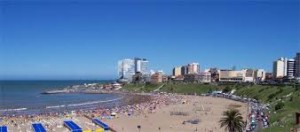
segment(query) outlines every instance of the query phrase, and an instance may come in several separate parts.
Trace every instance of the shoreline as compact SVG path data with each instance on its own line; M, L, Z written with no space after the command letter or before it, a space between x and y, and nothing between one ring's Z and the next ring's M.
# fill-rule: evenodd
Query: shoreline
M24 115L18 116L2 117L3 120L8 122L4 122L1 124L9 126L9 128L15 131L31 129L30 124L36 122L40 122L44 124L47 130L51 132L58 131L64 132L68 130L63 126L62 122L69 119L73 120L81 126L83 130L90 129L88 130L95 129L95 125L92 124L90 120L93 118L98 118L109 124L112 128L118 131L122 132L122 127L116 127L119 126L123 126L128 123L127 119L128 120L137 118L137 120L147 120L146 116L150 117L162 112L163 111L170 110L170 107L174 107L174 109L179 109L176 107L191 107L192 102L197 100L203 103L201 106L210 111L214 111L212 107L216 107L220 109L218 105L213 104L215 100L222 108L222 113L227 107L222 102L238 103L246 106L247 104L223 98L215 97L198 96L190 95L164 94L135 93L130 93L132 94L127 94L129 98L125 98L123 99L127 104L110 108L104 108L99 107L95 109L87 110L78 110L69 112L40 114L41 115ZM134 132L132 125L127 132ZM198 99L207 100L206 103ZM168 112L160 116L166 116ZM200 124L205 120L201 119ZM208 114L203 113L202 112L203 116ZM115 116L111 116L114 112ZM119 124L119 119L121 121ZM187 104L182 103L186 102ZM136 128L136 126L133 127Z
M50 111L51 114L51 110L54 111L58 111L65 112L66 110L64 109L70 109L68 111L72 111L80 109L86 110L85 109L89 110L98 108L96 106L109 103L115 103L119 105L126 105L126 101L121 99L127 98L133 96L146 96L151 94L133 93L128 92L114 91L116 92L104 93L100 93L96 92L90 93L66 93L69 94L113 94L119 96L117 97L112 99L104 100L97 100L81 102L67 104L47 105L43 106L45 107L29 107L9 108L0 108L0 112L2 112L2 115L30 115L43 114L48 114L45 111ZM44 112L29 112L31 111L42 111ZM114 107L108 105L107 108L109 108ZM1 117L1 113L0 115Z
M46 105L43 107L36 108L34 107L11 108L3 109L5 108L0 109L0 118L1 116L3 117L8 116L6 117L13 116L21 116L40 115L45 115L53 113L64 113L81 110L92 110L100 108L98 107L108 108L112 108L116 106L121 106L129 104L125 101L129 101L136 97L138 98L142 98L142 95L137 94L125 93L112 93L118 97L114 98L105 100L98 100L79 102L75 103L64 104L50 105ZM142 101L138 101L135 103L139 103ZM147 98L144 96L143 96L143 97Z

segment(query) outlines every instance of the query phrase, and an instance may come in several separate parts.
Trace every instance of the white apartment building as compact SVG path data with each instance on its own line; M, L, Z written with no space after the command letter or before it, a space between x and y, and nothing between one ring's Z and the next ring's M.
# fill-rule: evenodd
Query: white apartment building
M188 74L196 74L200 73L200 67L199 63L192 63L188 64L187 68L188 66Z
M276 78L282 78L286 76L287 74L287 58L281 58L273 62L273 77Z
M143 74L144 76L144 74L148 74L149 73L148 70L148 65L149 61L147 59L141 58L134 58L135 72L139 72Z
M129 81L133 80L132 79L132 77L135 73L135 63L133 59L122 59L124 60L119 60L118 63L118 74L119 78L127 79Z

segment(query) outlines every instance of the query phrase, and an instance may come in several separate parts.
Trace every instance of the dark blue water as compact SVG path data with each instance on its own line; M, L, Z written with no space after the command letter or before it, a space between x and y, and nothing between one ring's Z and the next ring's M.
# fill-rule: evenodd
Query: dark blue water
M63 88L67 86L88 83L106 83L103 81L0 81L0 110L15 109L26 108L27 110L48 109L56 108L56 106L76 107L77 106L84 107L84 105L94 105L98 102L104 102L108 100L113 100L121 97L115 94L54 94L50 95L40 94L41 93L48 90L59 89Z

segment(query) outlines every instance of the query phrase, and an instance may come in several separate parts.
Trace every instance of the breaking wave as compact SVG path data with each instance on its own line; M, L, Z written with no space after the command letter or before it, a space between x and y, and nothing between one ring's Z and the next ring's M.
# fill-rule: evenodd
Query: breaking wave
M54 109L68 107L75 107L84 106L96 104L103 103L111 102L120 100L124 97L121 97L117 98L109 100L97 101L93 101L81 103L72 104L64 105L47 106L46 105L46 109Z
M23 111L28 109L26 108L18 108L14 109L0 109L1 112L5 112L8 111L6 112L17 111Z

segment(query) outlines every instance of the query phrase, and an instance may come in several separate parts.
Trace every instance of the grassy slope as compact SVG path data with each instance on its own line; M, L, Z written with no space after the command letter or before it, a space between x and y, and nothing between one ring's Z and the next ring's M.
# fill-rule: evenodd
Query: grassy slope
M126 84L122 89L122 90L134 92L150 92L154 90L163 84L146 84L148 85L142 84Z
M257 86L253 86L242 88L237 88L236 94L243 96L245 96L255 98L265 103L269 103L271 105L270 118L271 127L267 129L262 130L268 132L270 131L275 132L289 131L292 126L293 128L293 126L295 122L295 118L294 116L295 112L299 112L300 108L300 91L290 86L263 86L255 85ZM281 101L286 105L283 108L283 109L275 111L275 105ZM286 96L289 95L291 96Z
M216 90L219 88L216 86L211 85L195 84L168 84L164 86L161 90L161 91L168 92L179 93L188 94L192 95L190 94L195 94L195 93L199 95L199 94L206 93L210 91Z
M165 84L164 87L161 88L160 91L165 92L170 92L188 94L192 94L196 93L199 94L206 93L213 90L217 90L219 88L216 86L211 85L195 84ZM139 92L143 91L146 92L150 92L154 90L164 84L146 84L148 85L142 84L128 84L124 86L123 90L130 91Z
M198 84L165 84L161 91L187 94L191 94L198 93L196 94L206 93L213 90L218 90L226 87L230 87L232 89L236 89L236 93L237 95L249 97L257 99L265 103L269 103L271 105L271 109L270 113L271 117L271 127L263 130L267 132L271 131L274 132L278 132L289 131L295 122L295 118L294 116L295 112L300 112L300 91L299 87L298 90L290 86L262 86L258 85L248 86L235 85L221 86L208 85ZM139 84L135 85L133 84L129 84L124 86L123 90L139 92L143 91L146 92L150 92L162 85L163 84L147 84L149 85ZM274 107L279 101L283 101L285 105L283 109L276 111L276 114ZM291 95L288 98L287 95Z

